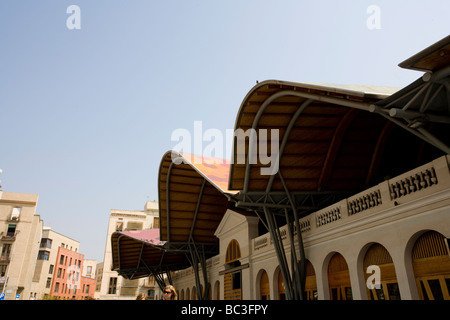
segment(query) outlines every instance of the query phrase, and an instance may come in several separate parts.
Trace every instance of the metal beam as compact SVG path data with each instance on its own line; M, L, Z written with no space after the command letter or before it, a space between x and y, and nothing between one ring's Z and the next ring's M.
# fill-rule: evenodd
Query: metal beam
M450 155L450 147L448 146L437 138L430 134L429 132L422 128L411 128L411 121L407 124L403 123L397 119L390 116L384 111L380 111L384 109L374 106L372 108L372 112L376 112L404 129L415 135L426 142L434 146L444 152Z
M313 101L312 99L309 99L302 103L302 104L295 113L290 122L283 137L280 147L279 153L275 160L276 162L275 167L279 167L280 158L281 158L284 153L284 150L291 132L293 128L295 123L300 115L305 109L306 107L310 105ZM275 174L274 174L270 176L268 183L266 187L266 193L269 193L271 189L275 176Z
M167 218L166 216L167 224L167 241L170 242L170 210L169 206L170 202L170 195L169 189L171 172L174 164L174 160L173 159L168 169L168 171L166 181L166 212Z
M291 278L289 272L286 259L284 252L281 236L269 208L264 207L264 210L269 227L269 232L273 240L273 243L275 248L275 252L277 256L281 273L284 280L286 295L287 300L293 300L293 294Z
M202 186L201 184L201 189L199 193L195 211L189 235L189 241L193 241L193 233L198 214L199 209L204 190L206 183L206 179L203 179Z
M399 109L400 108L392 108L389 110L389 114L391 117L398 118L402 118L406 120L424 119L425 121L429 121L433 122L450 124L450 117L448 116L439 115L420 112L416 111Z

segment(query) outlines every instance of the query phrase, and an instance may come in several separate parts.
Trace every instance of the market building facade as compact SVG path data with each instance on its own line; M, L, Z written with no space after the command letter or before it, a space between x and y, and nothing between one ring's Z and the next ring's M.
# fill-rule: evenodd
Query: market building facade
M230 165L224 166L224 161L198 161L190 155L169 151L163 156L159 170L159 198L160 236L157 244L137 235L113 234L113 268L125 277L141 277L151 272L168 275L165 280L175 285L181 299L255 299L290 300L323 299L338 300L361 299L449 299L450 269L449 246L450 228L450 134L450 81L449 36L400 64L404 68L425 71L423 76L401 90L381 87L327 85L270 80L261 82L252 88L243 100L236 118L235 132L271 132L266 136L250 135L234 141ZM259 143L264 139L266 153L274 143L278 148L274 163L268 163L257 156ZM171 264L165 257L169 252L179 265Z

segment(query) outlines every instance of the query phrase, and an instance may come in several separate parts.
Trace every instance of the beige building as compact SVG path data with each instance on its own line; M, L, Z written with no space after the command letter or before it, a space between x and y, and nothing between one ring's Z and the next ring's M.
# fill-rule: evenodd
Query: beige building
M39 249L37 256L37 260L33 278L32 289L30 293L30 298L38 300L49 297L51 294L50 290L51 290L55 269L55 265L58 253L58 248L61 247L78 253L80 244L79 242L52 230L50 226L43 226L42 236L40 240Z
M102 263L97 265L97 279L96 298L103 300L119 299L124 300L136 299L136 296L140 293L144 293L148 296L155 297L155 281L149 277L144 279L132 280L128 280L118 275L117 271L111 271L112 262L111 239L112 232L159 228L159 218L158 203L154 201L148 201L145 205L143 210L138 211L124 210L111 210L110 215L107 232L105 248L104 259Z
M96 277L97 260L91 259L85 259L84 261L82 275L89 278L95 279Z
M16 193L0 191L0 293L4 294L4 300L25 299L29 299L32 292L33 276L39 250L39 244L41 239L43 223L39 215L35 215L36 207L39 195L33 194Z
M0 191L0 290L1 298L7 300L38 300L50 297L52 284L54 278L58 249L62 247L75 253L79 252L79 242L52 230L50 227L44 226L40 216L35 214L38 199L38 195ZM94 278L96 266L96 260L84 260L82 276Z

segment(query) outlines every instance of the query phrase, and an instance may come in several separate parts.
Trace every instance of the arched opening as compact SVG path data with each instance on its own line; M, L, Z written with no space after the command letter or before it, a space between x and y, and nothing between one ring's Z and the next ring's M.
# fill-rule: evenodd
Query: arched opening
M306 260L306 265L305 263L306 269L306 278L305 285L306 299L309 300L317 300L318 298L316 276L314 268L312 264L309 260Z
M282 274L279 270L278 275L278 299L281 300L286 300L285 291L285 287L284 280L282 276Z
M179 300L184 300L184 289L182 289L180 293Z
M226 269L231 270L224 274L224 300L242 300L242 288L241 269L237 268L241 265L239 260L241 257L241 252L239 244L237 240L233 239L230 242L227 248L225 261L226 265Z
M212 300L212 294L211 285L212 284L208 283L208 290L209 288L208 293L208 299L211 300Z
M190 290L188 287L186 290L186 300L190 300Z
M350 280L350 276L347 263L342 255L336 252L332 257L329 263L328 268L328 279L330 295L330 300L352 300L352 292Z
M220 300L220 282L218 281L216 281L214 286L215 298L216 300Z
M267 272L264 270L263 270L261 275L260 282L260 300L270 300L270 291L269 278Z
M365 255L363 265L366 284L369 278L371 289L367 284L366 286L369 300L400 300L401 298L397 279L394 264L391 256L385 247L378 243L374 243L369 248Z
M428 231L419 237L416 241L412 251L412 262L420 300L450 300L450 260L448 248L448 240L440 233L433 231Z
M231 240L227 248L226 255L226 259L225 263L228 264L232 263L238 260L241 256L241 252L239 244L237 240L233 239L234 240Z

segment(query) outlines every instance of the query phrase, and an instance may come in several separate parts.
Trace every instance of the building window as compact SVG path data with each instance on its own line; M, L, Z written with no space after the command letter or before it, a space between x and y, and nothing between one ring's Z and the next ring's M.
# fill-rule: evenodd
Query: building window
M61 255L60 258L60 262L58 263L63 264L64 264L64 255Z
M15 236L16 226L15 224L9 224L8 227L6 236L9 237L13 237Z
M13 208L11 216L11 220L16 221L18 221L20 216L21 210L21 208L16 208L18 207L14 208Z
M90 286L91 285L86 285L86 288L85 293L88 294L89 294Z
M142 222L134 221L130 221L127 223L127 227L126 231L130 231L141 230L143 229L143 224Z
M4 277L6 273L7 265L0 265L0 277Z
M159 217L154 217L153 228L159 228Z
M8 243L4 244L3 244L1 256L5 259L5 258L9 258L11 251L11 244L6 244Z
M242 288L241 272L239 269L238 271L226 273L224 276L224 300L240 300L242 296L241 286ZM227 248L225 261L228 266L227 267L231 269L241 266L239 259L241 258L241 252L239 244L237 240L233 239L230 242Z
M56 281L55 286L54 293L58 293L59 289L59 283L57 282Z
M108 294L116 294L117 281L117 277L110 277L109 285Z
M42 238L41 241L40 247L43 248L51 248L52 243L52 239L46 238Z
M51 286L51 282L52 278L48 277L47 279L46 288L50 288Z
M60 268L58 268L57 277L57 278L61 278L62 269Z
M51 264L49 267L49 274L53 274L54 265Z
M241 258L241 253L239 244L235 239L231 240L227 248L226 255L226 264L232 263L232 262L236 261Z
M44 260L48 261L49 259L49 253L48 251L40 250L38 253L38 260Z
M120 231L119 232L123 231L123 222L117 222L116 225L116 231Z

